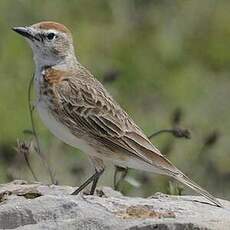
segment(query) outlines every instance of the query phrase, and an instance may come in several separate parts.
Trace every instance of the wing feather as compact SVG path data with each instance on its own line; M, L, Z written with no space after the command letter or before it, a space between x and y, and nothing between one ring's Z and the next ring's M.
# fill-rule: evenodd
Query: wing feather
M63 109L67 115L77 124L87 133L89 133L107 147L114 146L121 149L134 157L144 161L149 164L153 164L162 167L162 163L168 170L176 170L172 165L149 140L138 127L134 122L112 98L104 89L100 82L90 76L86 79L83 77L79 78L76 76L70 76L67 81L62 83L66 86L61 87L59 86L56 90L62 100L61 102Z

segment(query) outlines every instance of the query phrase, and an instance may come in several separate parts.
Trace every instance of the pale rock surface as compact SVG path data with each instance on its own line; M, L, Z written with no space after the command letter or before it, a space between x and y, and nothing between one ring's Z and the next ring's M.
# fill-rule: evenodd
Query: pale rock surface
M80 194L76 196L70 195L76 188L65 186L45 185L38 183L29 183L25 181L14 181L10 183L0 185L0 229L35 230L71 230L75 229L84 230L111 230L138 230L159 229L164 230L215 229L226 230L230 229L230 202L224 200L220 200L225 208L219 208L207 203L204 198L197 196L170 196L162 194L157 194L149 198L126 197L108 187L104 187L97 190L97 195L89 196Z

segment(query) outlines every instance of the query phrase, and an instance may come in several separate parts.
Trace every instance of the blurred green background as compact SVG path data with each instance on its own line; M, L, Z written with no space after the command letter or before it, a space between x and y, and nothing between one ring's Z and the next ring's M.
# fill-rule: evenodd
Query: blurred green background
M29 140L33 137L22 132L26 129L31 129L27 101L27 88L34 69L31 50L23 39L10 30L12 26L28 25L45 20L51 20L63 23L70 28L73 34L76 53L81 63L90 69L99 80L103 81L105 86L117 100L143 129L147 135L164 128L172 128L174 116L180 117L179 126L190 130L192 138L188 140L184 138L176 138L169 134L161 134L152 140L177 166L194 180L215 195L223 198L230 199L230 79L230 1L226 0L181 1L161 0L72 0L64 1L60 0L52 1L36 0L32 1L24 0L0 0L0 28L1 32L0 49L0 183L15 179L34 180L26 165L22 155L15 153L16 139ZM36 122L43 151L48 158L59 184L78 185L84 181L93 171L86 156L79 151L64 144L51 135L36 116ZM173 193L168 178L138 171L130 170L127 179L120 184L120 188L125 194L147 196L157 191ZM41 162L40 158L34 152L29 156L32 166L37 175L42 182L49 183L49 177ZM114 168L109 166L107 171L100 181L101 185L112 185ZM193 193L187 190L183 193Z

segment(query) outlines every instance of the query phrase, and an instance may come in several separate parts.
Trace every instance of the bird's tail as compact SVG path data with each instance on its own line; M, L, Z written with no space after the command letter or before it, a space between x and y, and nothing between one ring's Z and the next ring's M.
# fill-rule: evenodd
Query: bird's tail
M186 185L198 193L206 198L217 206L219 207L223 207L223 205L213 196L194 182L181 172L180 173L174 174L172 177L178 181Z

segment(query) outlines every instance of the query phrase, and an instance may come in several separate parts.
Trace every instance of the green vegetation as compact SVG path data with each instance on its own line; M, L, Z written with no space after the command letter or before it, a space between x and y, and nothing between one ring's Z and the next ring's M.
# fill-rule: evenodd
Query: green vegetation
M23 130L30 129L29 115L27 103L27 88L34 69L31 50L23 39L11 31L12 26L28 25L39 21L50 20L61 22L66 25L72 30L76 49L76 53L82 63L90 69L98 79L102 80L106 73L118 73L117 79L111 82L104 83L106 87L148 135L160 129L170 128L172 115L176 108L181 108L183 115L180 125L190 130L192 134L191 140L181 139L176 139L171 135L165 133L152 140L181 170L185 172L198 183L216 195L225 198L230 198L230 108L229 104L230 92L230 25L230 1L206 0L201 1L139 0L96 0L92 1L86 0L51 1L39 0L30 1L24 0L0 0L0 28L1 32L0 47L0 164L0 183L15 178L33 180L23 158L12 149L16 144L16 139L31 139L31 135L23 134ZM80 184L91 172L91 166L85 156L78 151L60 142L50 134L37 117L37 125L43 150L47 155L52 166L55 170L58 181L63 184ZM149 195L156 191L166 192L175 190L165 177L155 177L149 173L137 172L131 170L128 178L133 177L143 185L135 188L125 181L121 184L122 190L126 193L138 195ZM49 181L47 172L43 169L41 160L33 153L30 157L35 172L41 181ZM113 170L108 170L100 184L111 185Z

